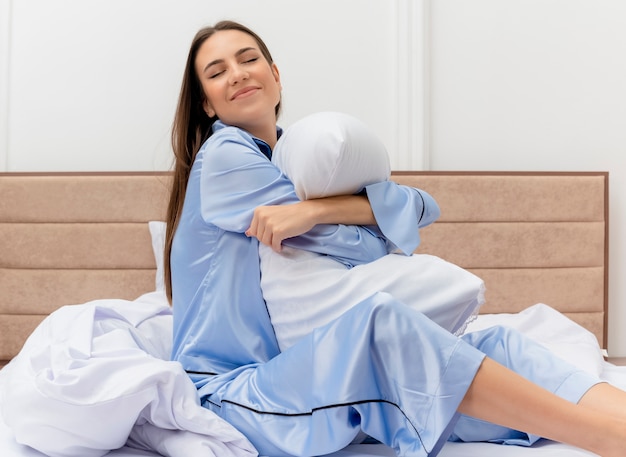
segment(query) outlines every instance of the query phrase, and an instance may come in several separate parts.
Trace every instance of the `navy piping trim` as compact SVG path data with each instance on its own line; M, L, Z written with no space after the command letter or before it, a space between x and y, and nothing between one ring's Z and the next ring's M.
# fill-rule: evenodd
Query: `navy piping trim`
M311 416L314 412L329 409L369 403L385 403L396 407L401 413L414 430L423 448L426 450L420 434L416 427L399 406L399 405L390 401L381 399L375 400L363 400L346 403L341 403L313 408L310 412L298 413L281 413L277 412L261 411L245 405L229 400L224 399L221 403L228 403L238 407L240 407L250 411L256 414L265 415L271 415L287 417L292 417ZM221 408L221 406L214 403L209 401L209 402L219 408ZM430 450L426 452L430 455Z
M420 216L418 220L418 224L420 223L422 219L425 212L425 202L423 197L421 193L418 189L416 189L419 196L420 196L422 203L422 210Z
M188 374L201 375L206 375L213 376L217 375L217 373L211 372L206 372L189 370L185 370L185 372Z

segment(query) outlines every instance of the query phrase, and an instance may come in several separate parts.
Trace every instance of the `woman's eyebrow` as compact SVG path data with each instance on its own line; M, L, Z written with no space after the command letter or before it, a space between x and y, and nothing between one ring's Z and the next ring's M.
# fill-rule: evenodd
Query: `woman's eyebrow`
M224 61L224 59L217 59L210 62L204 67L203 72L206 72L211 66L225 62ZM252 47L247 47L239 49L235 54L235 58L243 54L248 51L252 50L256 50L256 48Z

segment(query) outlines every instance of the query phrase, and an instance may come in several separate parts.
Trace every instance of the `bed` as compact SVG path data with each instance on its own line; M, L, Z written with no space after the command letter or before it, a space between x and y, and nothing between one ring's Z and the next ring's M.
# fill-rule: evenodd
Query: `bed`
M44 455L33 448L44 449L49 455L184 456L195 454L220 457L255 455L255 451L238 432L198 407L191 384L176 363L167 361L171 315L162 291L162 228L170 177L169 173L0 173L0 338L0 395L0 451L6 457L32 457ZM608 297L608 174L604 172L394 172L391 179L427 190L436 198L442 209L440 221L422 231L422 243L417 251L441 256L483 277L487 287L486 303L468 331L496 324L514 326L572 362L626 389L626 369L605 361ZM443 457L587 456L593 454L544 439L530 448L482 443L447 443L441 453ZM353 444L333 457L392 456L394 452L380 444ZM14 398L29 398L24 405Z

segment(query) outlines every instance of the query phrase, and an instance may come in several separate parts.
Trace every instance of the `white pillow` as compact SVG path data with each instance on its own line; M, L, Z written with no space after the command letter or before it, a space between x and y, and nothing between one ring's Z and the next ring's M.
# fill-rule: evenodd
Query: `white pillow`
M162 221L150 221L148 223L151 236L152 247L156 264L155 289L157 291L165 291L164 278L164 251L165 243L166 223Z
M305 117L293 124L285 130L275 146L271 160L294 184L298 197L302 200L337 195L355 194L362 190L366 185L388 180L390 175L390 166L388 154L382 141L361 121L347 114L336 112L320 112Z

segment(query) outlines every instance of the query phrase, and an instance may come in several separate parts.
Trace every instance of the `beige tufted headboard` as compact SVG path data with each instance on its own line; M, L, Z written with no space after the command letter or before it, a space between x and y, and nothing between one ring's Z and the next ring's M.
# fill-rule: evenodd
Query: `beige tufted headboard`
M560 310L595 333L603 347L606 341L607 281L608 174L603 172L579 173L433 172L398 172L392 177L396 181L421 188L431 193L440 204L442 215L437 223L423 230L422 243L418 251L435 254L471 270L485 279L487 287L487 302L482 312L516 312L540 301ZM46 315L64 304L78 304L98 298L133 298L154 289L155 265L147 222L151 220L163 220L170 180L169 173L0 173L0 345L0 365L13 357L31 332Z

